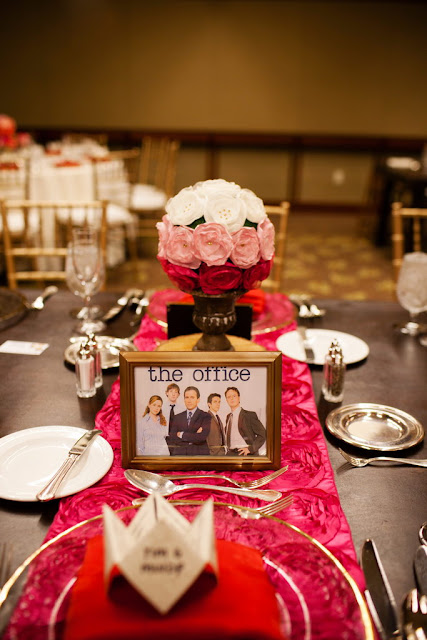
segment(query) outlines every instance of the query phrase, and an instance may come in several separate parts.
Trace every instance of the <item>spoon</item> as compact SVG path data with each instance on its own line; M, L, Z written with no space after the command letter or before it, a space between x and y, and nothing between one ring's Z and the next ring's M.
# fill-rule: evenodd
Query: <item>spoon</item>
M52 285L45 288L41 295L36 298L29 306L30 309L39 310L43 309L45 301L52 296L58 292L58 287Z
M420 529L419 532L419 539L421 543L422 544L427 546L427 521L422 524Z
M281 493L274 490L256 490L227 487L217 485L203 484L187 484L177 485L170 480L158 474L140 470L129 469L125 471L125 476L131 484L149 494L156 492L163 496L168 496L180 491L192 489L206 489L212 491L219 491L252 498L257 498L269 502L273 502L281 497Z
M427 596L423 595L420 596L416 589L412 589L407 595L402 605L403 617L403 626L405 633L406 640L427 640Z

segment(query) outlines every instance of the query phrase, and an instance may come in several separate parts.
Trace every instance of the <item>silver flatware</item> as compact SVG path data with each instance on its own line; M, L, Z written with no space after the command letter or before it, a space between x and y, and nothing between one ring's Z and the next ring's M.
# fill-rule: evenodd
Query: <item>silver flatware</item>
M421 526L418 534L419 536L420 543L423 545L427 545L427 522L424 522Z
M367 539L363 544L361 556L361 563L365 577L367 588L365 595L369 609L382 640L401 639L402 637L397 614L397 609L395 599L381 561L375 544L373 540Z
M94 437L101 433L101 430L96 429L86 432L78 439L68 452L67 457L65 461L47 484L41 491L37 493L36 498L40 501L47 501L53 499L59 487L65 478L86 450Z
M352 466L359 467L363 467L369 464L386 462L391 462L400 465L400 464L413 466L417 466L427 468L427 459L411 459L392 457L383 456L379 456L367 458L361 458L351 455L339 448L338 450L341 454Z
M43 309L46 301L47 300L58 292L58 287L52 285L47 287L46 287L42 294L37 297L33 302L29 304L29 309L39 310Z
M427 547L423 544L418 547L415 555L414 562L414 569L417 582L420 591L423 595L427 596Z
M144 294L143 290L133 289L128 289L106 313L102 316L101 320L104 322L108 322L112 320L118 316L124 309L128 304L132 297L137 296L143 296Z
M139 324L142 319L149 304L150 298L147 292L143 297L139 299L137 306L134 313L134 317L130 324L133 327Z
M263 490L223 487L218 485L202 484L189 484L177 485L170 480L158 474L141 470L129 469L125 471L125 476L130 483L134 486L149 494L156 492L163 496L168 496L175 493L192 489L201 490L218 491L263 500L268 502L272 502L282 497L280 492L273 490ZM138 499L132 504L139 504Z
M403 626L406 640L427 640L427 596L419 594L415 588L409 592L404 601L402 606L403 620Z
M272 473L251 481L243 482L245 481L239 481L233 478L223 475L215 473L213 474L176 474L170 475L166 474L162 474L162 477L172 480L172 481L180 479L194 479L198 478L211 479L220 479L225 480L238 487L252 489L258 488L264 486L284 473L289 468L286 466Z
M310 364L315 361L315 355L308 338L306 332L306 328L303 326L299 326L297 330L302 340L303 345L304 349L306 362Z
M228 508L237 512L239 516L245 519L259 519L266 516L271 516L289 507L293 502L293 495L288 495L272 503L255 508L242 507L238 505L229 505Z

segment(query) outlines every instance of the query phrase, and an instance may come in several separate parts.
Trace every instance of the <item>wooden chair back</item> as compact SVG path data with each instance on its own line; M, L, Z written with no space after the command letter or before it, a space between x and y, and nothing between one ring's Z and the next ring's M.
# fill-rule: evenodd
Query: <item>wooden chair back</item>
M262 282L262 287L272 292L277 292L282 290L284 277L285 252L286 246L287 229L290 206L289 202L283 201L278 206L268 205L265 206L265 210L270 220L275 225L275 254L272 269L269 278Z
M6 268L9 287L14 290L20 281L66 281L65 259L67 254L67 245L71 239L73 227L94 226L99 229L101 249L105 260L107 233L107 201L71 202L49 202L26 200L1 200L0 207L3 229L3 237ZM21 213L24 222L22 235L17 240L12 234L9 221L17 212Z
M138 183L143 184L150 184L165 192L167 198L171 197L174 193L177 157L180 145L178 141L166 137L158 138L150 136L144 136L141 145L141 154L138 178Z
M397 281L404 253L411 251L422 251L424 237L423 236L423 220L427 220L427 209L423 208L414 208L404 207L401 202L394 202L392 205L392 262L395 281Z

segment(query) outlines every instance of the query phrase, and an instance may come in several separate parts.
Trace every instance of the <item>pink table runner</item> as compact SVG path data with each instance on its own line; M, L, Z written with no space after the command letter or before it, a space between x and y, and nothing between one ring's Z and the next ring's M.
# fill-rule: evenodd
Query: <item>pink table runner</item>
M288 471L269 484L269 488L277 489L285 495L292 492L294 499L292 506L277 515L314 537L331 551L350 573L362 589L364 585L362 572L358 564L349 526L341 507L322 429L318 418L308 365L283 356L282 379L282 426L281 465L288 465ZM94 486L61 500L58 512L48 532L47 540L82 520L101 514L104 502L114 509L130 505L134 497L140 497L142 493L126 481L121 464L120 385L118 378L114 383L104 406L96 416L96 428L100 428L114 450L114 462L109 472ZM28 624L28 609L40 605L34 600L29 579L5 636L5 640L20 637L19 628ZM155 350L159 340L166 340L166 332L147 315L143 320L135 343L141 351ZM276 350L276 341L279 335L296 327L294 322L284 329L255 337L257 342L269 350ZM259 505L258 500L228 495L226 501L254 507ZM264 472L238 472L238 479L247 480L261 476ZM194 490L185 494L186 499L206 499L206 492ZM217 500L224 501L223 496L213 493ZM292 304L285 298L284 305Z

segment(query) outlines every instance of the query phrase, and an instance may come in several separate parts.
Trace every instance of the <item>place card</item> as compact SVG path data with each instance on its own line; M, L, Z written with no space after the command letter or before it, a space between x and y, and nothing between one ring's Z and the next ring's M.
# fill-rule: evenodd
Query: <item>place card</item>
M10 340L6 340L0 347L0 353L9 353L29 355L39 355L47 349L49 345L48 343L43 343L22 341Z
M125 525L108 505L103 505L104 531L104 572L106 589L112 596L113 579L117 574L116 568L136 590L161 614L166 614L187 591L205 569L209 569L216 582L218 569L213 521L213 503L211 499L204 503L197 515L191 523L160 495L151 494L129 525Z

